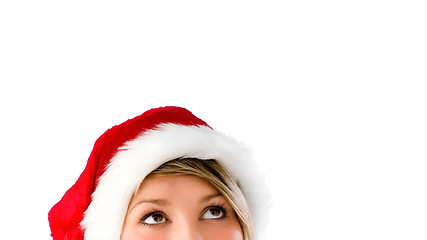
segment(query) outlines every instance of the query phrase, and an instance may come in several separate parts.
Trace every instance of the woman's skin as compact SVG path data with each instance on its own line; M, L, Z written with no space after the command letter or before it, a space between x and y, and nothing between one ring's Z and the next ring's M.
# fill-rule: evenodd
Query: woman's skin
M150 176L143 181L137 193L131 200L125 220L123 228L121 240L152 240L156 239L169 240L238 240L243 240L243 234L237 218L232 207L224 197L220 194L218 190L207 181L201 178L194 176L170 176L164 177L154 176Z

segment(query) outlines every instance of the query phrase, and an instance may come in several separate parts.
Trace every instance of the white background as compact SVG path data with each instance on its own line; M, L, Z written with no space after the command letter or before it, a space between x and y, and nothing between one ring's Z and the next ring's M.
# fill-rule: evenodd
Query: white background
M50 208L75 181L83 169L94 142L106 130L153 107L175 105L186 107L213 127L251 145L261 168L266 174L274 199L267 239L427 239L427 87L427 8L422 1L269 1L78 1L16 1L0 2L0 138L1 164L0 168L2 239L50 239L47 215Z

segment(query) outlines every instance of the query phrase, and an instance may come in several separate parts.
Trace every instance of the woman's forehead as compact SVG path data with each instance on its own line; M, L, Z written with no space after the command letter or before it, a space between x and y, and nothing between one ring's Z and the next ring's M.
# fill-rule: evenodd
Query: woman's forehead
M135 196L135 199L145 198L156 199L163 199L173 197L178 194L183 195L189 195L192 199L202 198L213 195L221 195L218 190L210 183L206 180L202 178L195 176L188 175L168 176L161 176L151 175L144 180Z

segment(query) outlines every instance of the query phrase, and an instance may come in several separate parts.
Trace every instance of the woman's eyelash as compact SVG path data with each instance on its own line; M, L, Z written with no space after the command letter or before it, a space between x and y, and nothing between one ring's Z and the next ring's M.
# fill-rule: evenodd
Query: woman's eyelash
M219 209L223 212L224 216L220 218L222 219L227 218L231 212L231 210L227 207L226 206L224 203L220 202L221 203L214 204L207 207L205 209L202 214L202 215L208 211L212 209L217 208Z
M156 210L153 210L149 211L147 213L143 214L143 216L140 221L140 224L142 225L149 226L153 226L157 224L150 224L145 222L148 218L153 216L155 215L159 215L163 217L163 218L167 220L166 215L161 211Z

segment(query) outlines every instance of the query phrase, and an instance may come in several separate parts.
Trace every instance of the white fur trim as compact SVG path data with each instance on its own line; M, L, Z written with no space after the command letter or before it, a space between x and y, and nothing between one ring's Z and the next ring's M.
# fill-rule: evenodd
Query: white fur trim
M92 201L87 210L81 224L85 232L85 240L120 240L121 233L129 202L143 180L149 173L167 161L182 157L190 157L202 159L215 159L225 166L233 175L239 183L249 205L255 228L255 236L263 228L266 221L269 199L269 195L266 189L264 179L260 174L252 158L251 153L247 147L231 138L204 126L187 126L172 124L161 124L154 130L147 131L133 140L126 143L112 159L106 171L101 177L98 185L92 196Z

